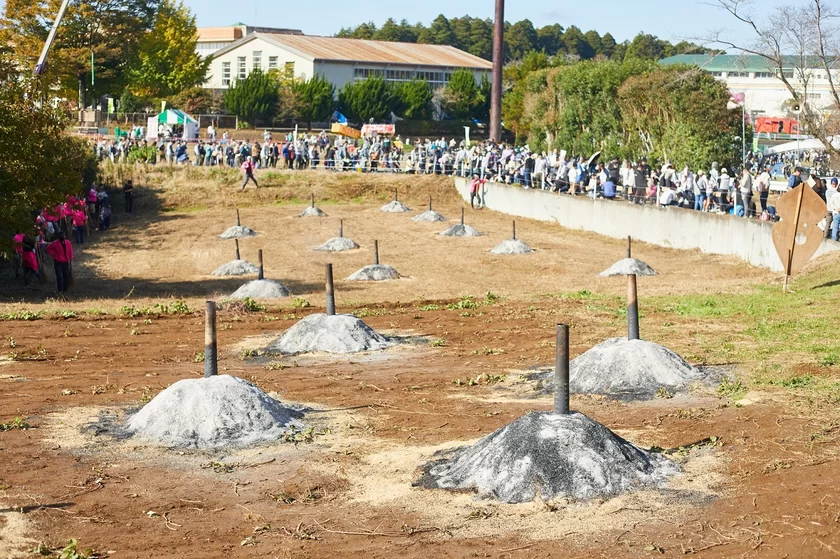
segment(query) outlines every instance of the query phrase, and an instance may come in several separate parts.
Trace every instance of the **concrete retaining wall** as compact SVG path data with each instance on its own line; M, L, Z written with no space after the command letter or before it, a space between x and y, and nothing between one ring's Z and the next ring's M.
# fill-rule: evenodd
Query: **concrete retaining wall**
M572 197L539 190L526 190L521 187L487 182L486 187L486 208L511 215L557 223L566 228L588 231L615 238L631 236L637 240L660 246L681 249L698 249L706 253L735 256L753 265L779 271L784 270L771 239L772 224L725 215L699 212L677 208L660 208L652 205L640 206L622 201L594 200L585 196ZM469 202L469 179L455 178L457 192ZM816 256L840 249L840 243L824 240Z

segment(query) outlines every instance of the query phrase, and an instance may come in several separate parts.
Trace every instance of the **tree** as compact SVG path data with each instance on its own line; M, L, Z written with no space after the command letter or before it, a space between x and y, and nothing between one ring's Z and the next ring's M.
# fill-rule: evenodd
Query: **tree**
M213 104L213 97L208 89L197 86L181 91L170 99L169 103L175 107L193 115L200 114L207 114L212 112Z
M470 45L467 49L468 52L474 55L488 60L492 60L493 28L492 21L475 18L470 21Z
M596 54L593 48L587 41L580 29L575 26L571 26L564 32L562 40L565 50L569 55L576 56L581 60L587 60L593 58Z
M78 96L80 106L86 106L88 98L97 99L105 93L120 97L126 84L129 70L136 59L139 43L154 24L159 0L87 0L71 3L56 35L42 83L59 96L70 98ZM57 0L34 2L30 0L6 0L4 18L0 22L0 45L14 45L13 53L16 64L25 69L33 68L41 51L60 4ZM95 84L90 83L92 53L94 58Z
M833 157L840 157L840 151L832 143L832 137L840 132L840 124L836 115L840 109L840 92L838 86L837 61L840 57L840 28L837 9L823 0L812 0L806 5L779 5L758 14L767 14L763 18L750 10L751 2L744 0L716 0L712 2L741 24L746 36L753 38L737 45L716 32L705 38L704 42L738 50L746 54L756 56L765 62L768 72L773 72L789 93L793 102L802 108L799 117L801 128L807 133L820 140ZM817 68L824 74L828 84L829 106L816 105L808 98L813 86L814 73Z
M538 44L538 38L537 33L530 20L526 19L512 25L505 38L505 45L508 50L510 59L515 60L519 60L527 53L537 48Z
M564 31L563 27L558 24L553 24L542 27L537 30L537 50L540 50L550 55L554 55L563 50L562 38Z
M373 39L383 41L387 41L398 42L402 41L402 36L401 29L393 18L388 18L384 24L373 34Z
M456 38L448 19L444 15L440 14L434 19L429 28L423 30L418 37L418 42L422 43L442 45L451 45L455 43Z
M507 128L513 131L517 140L521 137L527 137L528 133L524 102L528 86L528 76L540 70L556 65L556 59L541 51L531 51L519 61L507 65L504 69L504 74L503 78L506 92L502 100L502 118Z
M664 46L663 42L653 35L639 33L628 46L625 55L625 59L634 59L650 61L657 61L665 57Z
M616 42L614 38L610 33L606 33L601 39L601 52L604 56L608 58L612 58L614 53L616 49Z
M585 33L584 37L589 45L592 49L596 55L603 54L603 50L602 39L598 32L594 30L590 30Z
M426 80L413 80L396 84L394 88L395 102L395 113L404 118L410 120L427 120L432 118L432 108L433 94Z
M277 108L279 96L278 89L280 83L272 76L266 75L260 69L255 69L244 79L234 81L224 95L224 103L227 109L250 124L255 126L258 121L265 121L275 115Z
M335 97L335 88L330 81L321 75L315 75L307 81L298 80L291 86L297 105L296 116L305 121L310 129L312 122L325 122L329 120L335 109L336 104Z
M10 249L11 235L17 230L34 237L33 210L37 208L52 207L70 194L77 194L96 180L97 161L87 142L65 134L67 123L61 112L47 105L37 106L30 99L43 97L46 92L25 81L20 80L13 65L0 61L0 115L0 157L4 164L0 168L0 198L4 199L0 207L0 247Z
M454 36L454 41L451 45L463 50L467 50L470 45L471 16L465 16L461 18L453 18L449 20L450 26Z
M393 86L380 77L377 76L361 81L347 83L339 93L339 107L343 114L353 121L365 123L371 120L376 121L382 121L389 117L396 105Z
M174 95L192 87L199 86L205 82L211 58L203 58L196 53L197 31L194 16L181 0L162 0L156 18L154 28L144 36L140 43L137 58L132 66L129 74L130 86L135 92L145 96L158 98Z
M455 120L462 120L476 118L478 108L485 102L472 70L460 69L452 73L450 80L443 89L441 96L441 107L448 117Z

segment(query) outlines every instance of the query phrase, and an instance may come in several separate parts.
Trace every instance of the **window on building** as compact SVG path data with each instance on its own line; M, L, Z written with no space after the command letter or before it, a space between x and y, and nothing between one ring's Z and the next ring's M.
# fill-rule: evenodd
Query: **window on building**
M231 62L222 62L222 85L226 87L230 85L231 81Z
M246 79L247 75L246 57L242 56L237 58L237 79L242 80Z
M820 93L808 93L808 98L811 99L820 99L822 98L822 94Z
M740 78L749 77L749 73L747 72L731 71L729 72L728 73L728 78Z
M284 71L287 76L294 76L295 72L295 64L292 60L292 62L286 62L284 66Z
M278 67L278 56L269 56L268 61L268 69L271 70L276 70Z
M775 74L771 72L756 72L755 74L755 78L775 78Z
M252 56L252 61L253 69L258 70L262 69L262 51L253 51Z
M794 77L794 71L791 69L785 69L782 71L782 75L787 79L793 79ZM777 73L778 75L778 70Z

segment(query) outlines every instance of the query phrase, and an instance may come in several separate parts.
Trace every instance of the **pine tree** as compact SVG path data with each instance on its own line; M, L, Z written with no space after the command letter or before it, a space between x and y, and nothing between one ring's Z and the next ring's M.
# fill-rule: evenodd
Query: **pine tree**
M254 69L245 79L235 81L225 93L224 102L227 110L235 114L246 122L254 126L260 121L265 121L273 117L277 110L279 95L279 84L273 77L265 74L260 69Z

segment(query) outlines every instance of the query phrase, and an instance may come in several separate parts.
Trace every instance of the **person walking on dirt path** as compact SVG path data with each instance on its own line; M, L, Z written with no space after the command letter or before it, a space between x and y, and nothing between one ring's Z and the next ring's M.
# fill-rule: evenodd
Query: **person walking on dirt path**
M127 180L123 188L124 193L125 205L125 213L131 214L133 210L133 180Z
M62 293L66 292L69 288L70 280L70 266L74 255L72 245L66 238L64 231L58 233L58 238L47 246L46 252L53 258L57 285L57 292Z
M29 284L29 276L34 275L36 279L40 280L40 275L38 261L35 251L34 243L31 238L24 238L21 257L22 261L24 286Z
M255 168L252 156L248 156L241 168L244 175L245 175L245 179L242 186L242 190L244 191L249 181L253 181L256 188L259 188L258 184L254 176L254 170Z
M479 178L478 174L474 174L471 182L470 189L470 200L471 208L475 210L475 199L478 198L479 208L482 203L480 189L481 191L481 186L484 181L484 179Z

